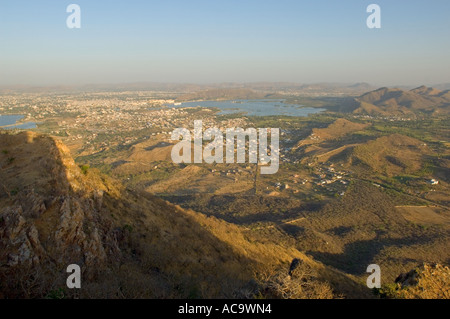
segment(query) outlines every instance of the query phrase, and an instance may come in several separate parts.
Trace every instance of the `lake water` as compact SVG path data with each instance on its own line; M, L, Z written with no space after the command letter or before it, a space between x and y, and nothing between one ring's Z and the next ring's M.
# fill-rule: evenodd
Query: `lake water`
M299 105L287 104L282 100L235 100L233 101L210 101L188 102L182 103L179 105L171 104L166 106L171 107L180 108L191 107L195 107L199 106L204 107L217 108L221 110L220 114L231 114L244 113L249 116L290 116L303 117L324 111L326 109L300 106Z
M0 115L0 128L5 129L31 129L36 128L36 123L32 122L23 123L19 124L16 125L17 122L24 118L24 116L22 115Z

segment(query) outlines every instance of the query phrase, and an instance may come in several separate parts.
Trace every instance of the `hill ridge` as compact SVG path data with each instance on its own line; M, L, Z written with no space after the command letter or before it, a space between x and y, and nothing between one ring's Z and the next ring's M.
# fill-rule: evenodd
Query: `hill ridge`
M424 86L419 87L408 91L396 88L391 88L383 87L373 91L366 93L355 99L357 106L353 109L353 113L357 114L378 115L386 116L387 115L413 115L417 113L425 113L434 115L441 114L448 114L450 111L450 95L447 90L445 92Z

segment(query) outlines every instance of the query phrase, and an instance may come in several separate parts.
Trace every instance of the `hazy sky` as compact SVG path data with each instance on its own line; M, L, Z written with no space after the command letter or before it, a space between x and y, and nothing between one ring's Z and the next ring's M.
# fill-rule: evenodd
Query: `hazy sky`
M0 0L0 85L20 84L37 85L137 82L141 81L206 83L212 82L290 81L303 83L322 82L366 82L382 85L414 85L450 82L450 1L446 0L344 0L166 0L152 1L74 0L70 1L54 0ZM371 2L381 6L382 29L368 29L366 8ZM81 29L68 29L66 8L71 2L81 6Z

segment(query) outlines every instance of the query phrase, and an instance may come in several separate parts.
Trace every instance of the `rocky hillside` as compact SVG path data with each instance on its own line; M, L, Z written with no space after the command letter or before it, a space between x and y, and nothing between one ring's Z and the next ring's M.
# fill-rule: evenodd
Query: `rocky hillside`
M381 88L367 93L356 99L357 104L352 113L359 114L384 116L391 115L410 115L416 113L424 113L433 115L448 114L450 110L450 98L449 91L441 91L423 86L409 91L398 89Z
M352 277L317 262L295 249L282 247L264 238L256 238L250 231L214 218L174 206L147 193L138 194L123 188L121 184L90 169L80 169L74 162L65 146L54 138L27 132L14 135L3 132L0 137L0 298L66 297L97 298L172 298L253 297L264 293L267 282L261 274L278 269L287 269L295 257L315 273L309 281L309 290L299 297L368 296L366 288ZM74 291L66 288L66 267L74 262L82 268L82 289Z
M431 152L428 146L424 143L416 139L400 134L393 134L388 136L384 136L360 145L356 146L349 157L351 164L352 165L369 173L380 172L387 176L392 176L398 174L406 174L416 172L422 169L424 160Z

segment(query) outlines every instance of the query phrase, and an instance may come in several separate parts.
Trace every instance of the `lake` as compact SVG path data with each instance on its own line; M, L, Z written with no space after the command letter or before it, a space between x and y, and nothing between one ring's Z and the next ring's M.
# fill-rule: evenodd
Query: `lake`
M19 124L15 124L19 121L25 117L22 115L0 115L0 128L5 129L31 129L36 128L36 123L32 122L23 123Z
M201 106L202 107L217 108L222 111L218 115L244 113L249 116L290 116L303 117L325 111L325 109L321 108L304 107L299 105L287 104L282 100L234 100L232 101L210 101L188 102L182 103L178 105L172 104L166 105L169 107L180 108Z

